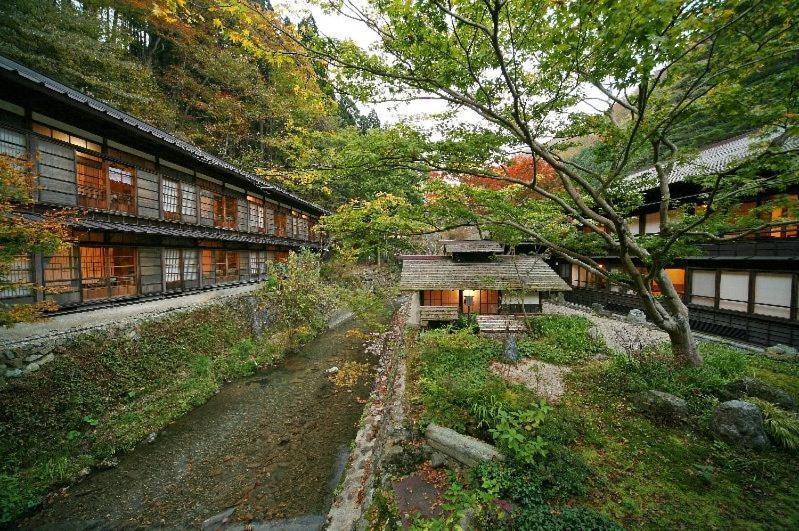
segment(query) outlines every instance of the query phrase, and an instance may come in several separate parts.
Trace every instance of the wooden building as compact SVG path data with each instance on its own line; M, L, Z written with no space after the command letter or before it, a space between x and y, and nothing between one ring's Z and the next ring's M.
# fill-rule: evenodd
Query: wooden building
M445 254L439 256L427 255L403 256L400 289L412 293L410 323L425 326L433 322L453 321L463 314L479 316L523 314L541 312L541 294L556 291L569 291L569 287L541 257L533 255L505 255L503 246L495 242L482 240L443 241Z
M702 254L679 258L665 270L690 310L690 321L694 330L720 335L764 346L780 343L799 347L799 315L797 311L799 296L799 226L789 225L765 230L736 241L701 245ZM749 135L744 135L705 147L693 161L675 165L669 177L671 195L676 204L696 210L701 209L701 189L685 181L686 177L702 169L719 170L746 155L755 139ZM555 260L552 265L573 288L566 296L567 300L586 305L600 303L610 310L624 312L640 307L637 297L623 287L606 281L577 266ZM636 235L656 234L660 231L659 191L653 189L645 191L644 207L628 220L632 231ZM751 197L739 205L737 212L742 215L773 198L773 193ZM615 256L596 256L596 260L610 271L621 269ZM782 194L786 200L796 202L799 194L799 184ZM764 220L785 218L788 213L781 208L764 215ZM649 168L630 176L639 180L655 170ZM675 209L670 215L679 215Z
M313 226L325 210L274 184L246 172L174 136L10 60L0 57L0 154L28 158L34 165L36 184L34 204L22 213L35 220L53 209L73 209L78 216L70 226L75 243L54 256L28 255L17 258L10 273L11 280L41 286L47 289L20 288L0 291L0 303L27 303L49 298L64 307L131 299L253 281L265 277L267 262L284 259L290 250L305 248L320 249L320 238Z

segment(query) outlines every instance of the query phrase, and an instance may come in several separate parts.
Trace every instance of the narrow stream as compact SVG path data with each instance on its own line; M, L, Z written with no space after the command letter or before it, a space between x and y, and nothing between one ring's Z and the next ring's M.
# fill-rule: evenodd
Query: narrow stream
M343 469L371 383L371 377L363 376L351 390L333 385L324 370L351 361L373 364L377 361L363 350L363 340L347 331L360 325L350 321L316 339L278 367L225 386L216 396L166 428L152 444L143 444L122 458L117 467L92 474L19 525L23 527L70 529L167 526L172 527L217 527L225 516L238 527L250 522L263 529L312 529L321 527Z

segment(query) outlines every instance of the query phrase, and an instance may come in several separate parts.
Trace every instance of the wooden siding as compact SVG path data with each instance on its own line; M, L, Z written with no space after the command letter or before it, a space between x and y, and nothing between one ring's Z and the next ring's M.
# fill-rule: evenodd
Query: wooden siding
M21 133L7 129L0 128L0 154L8 155L14 157L23 157L26 153L26 136Z
M162 262L161 257L162 253L160 248L138 248L141 293L142 295L158 293L163 291L162 278Z
M74 149L70 147L40 139L37 143L38 149L39 200L43 202L72 206L77 206L77 191L75 167Z
M138 215L144 217L157 218L160 216L159 195L159 175L143 170L137 169L137 195Z

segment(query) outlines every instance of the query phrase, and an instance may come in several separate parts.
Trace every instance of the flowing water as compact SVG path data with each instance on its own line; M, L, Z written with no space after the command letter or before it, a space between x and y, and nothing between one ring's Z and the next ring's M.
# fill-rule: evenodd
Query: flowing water
M363 339L347 332L359 324L350 322L325 333L278 367L227 385L207 402L167 427L151 444L143 444L120 459L119 466L90 475L19 525L23 526L71 529L166 526L171 527L218 527L223 520L240 527L249 522L262 529L312 529L321 527L343 469L372 380L366 375L351 389L336 387L324 371L332 366L342 367L347 360L373 365L377 360L364 352Z

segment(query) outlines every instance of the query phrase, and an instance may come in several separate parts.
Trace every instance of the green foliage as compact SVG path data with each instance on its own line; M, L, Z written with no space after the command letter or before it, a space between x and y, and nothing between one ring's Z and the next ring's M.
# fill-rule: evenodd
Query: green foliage
M551 409L543 400L537 404L524 410L512 411L506 410L501 403L486 408L484 404L473 404L472 409L480 420L480 425L486 425L496 445L508 455L521 462L531 464L538 458L546 457L548 451L546 442L536 432Z
M519 353L523 356L536 358L547 362L561 364L571 364L584 362L594 355L606 352L606 347L601 339L591 339L588 335L588 330L592 325L588 319L582 316L547 315L530 318L531 336L520 339L517 344Z
M764 424L766 430L770 437L780 446L787 449L794 450L799 449L799 416L795 413L786 411L771 403L765 400L749 397L746 400L755 404L760 407L765 419Z

